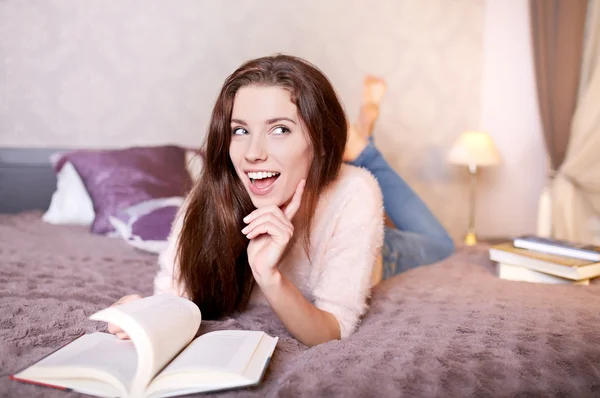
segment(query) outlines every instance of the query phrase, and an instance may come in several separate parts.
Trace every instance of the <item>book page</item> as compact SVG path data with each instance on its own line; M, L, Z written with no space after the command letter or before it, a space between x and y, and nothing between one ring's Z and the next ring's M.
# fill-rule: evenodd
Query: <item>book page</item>
M197 338L171 363L162 371L160 375L179 372L191 369L203 369L217 370L229 373L242 375L244 371L264 335L264 332L248 331L218 331L205 334Z
M200 312L197 306L189 300L176 296L164 294L145 298L103 310L89 317L95 320L102 320L120 326L131 338L137 350L138 356L138 367L133 386L137 393L147 385L157 372L161 369L184 347L191 341L197 332L200 324Z
M137 365L137 356L135 348L131 341L121 341L111 334L97 332L85 335L81 337L18 374L14 377L26 379L45 380L52 384L51 380L55 381L57 385L74 388L73 383L69 383L67 379L89 379L96 378L110 384L122 394L129 391L134 377Z
M148 396L169 396L175 393L179 394L181 391L196 392L216 390L253 384L257 381L248 377L247 370L262 342L267 338L276 341L262 332L252 331L218 331L205 334L196 339L152 381L147 390ZM267 362L265 358L263 365ZM254 375L251 371L249 375Z
M530 269L505 263L498 263L498 274L499 278L507 280L520 281L535 283L560 284L566 284L589 285L589 279L584 279L579 281L575 281L557 276L555 276Z
M244 376L254 383L259 383L263 376L269 363L275 349L278 339L277 337L272 337L266 334L261 341L249 364L244 372Z

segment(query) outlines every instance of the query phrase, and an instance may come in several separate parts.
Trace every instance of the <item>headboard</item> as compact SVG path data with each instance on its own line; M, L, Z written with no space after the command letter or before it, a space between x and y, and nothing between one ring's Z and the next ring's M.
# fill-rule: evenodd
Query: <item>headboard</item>
M56 188L56 177L49 160L50 155L57 152L64 152L64 149L48 148L0 148L0 213L15 213L27 210L47 210L53 193Z

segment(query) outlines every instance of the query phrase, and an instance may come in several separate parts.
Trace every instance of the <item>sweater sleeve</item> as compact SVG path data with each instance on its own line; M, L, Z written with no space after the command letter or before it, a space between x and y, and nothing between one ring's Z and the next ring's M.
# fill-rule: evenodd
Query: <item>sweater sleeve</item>
M159 269L154 279L154 295L163 294L171 294L181 296L187 298L184 285L178 281L179 277L179 263L176 259L177 247L178 240L181 233L184 218L187 207L187 200L180 208L174 220L168 240L167 246L164 251L160 253L158 260L159 265Z
M365 170L361 169L359 175L351 180L346 188L338 197L342 203L338 208L337 214L332 220L336 224L326 245L322 264L318 267L321 271L313 290L316 307L334 315L339 322L341 337L345 338L353 333L361 317L368 309L367 300L370 294L373 271L383 243L383 209L382 194L375 178Z

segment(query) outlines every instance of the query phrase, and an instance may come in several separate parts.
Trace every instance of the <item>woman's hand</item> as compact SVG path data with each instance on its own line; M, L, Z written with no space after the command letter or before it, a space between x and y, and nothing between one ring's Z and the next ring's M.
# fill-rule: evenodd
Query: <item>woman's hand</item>
M294 228L291 221L299 208L306 180L301 180L297 187L293 197L284 210L274 205L258 209L254 211L243 219L248 224L242 231L250 241L247 250L248 260L255 279L260 287L267 286L277 280L279 276L278 264L294 232Z
M121 340L129 339L129 336L119 327L115 325L108 323L108 332L116 335ZM123 297L115 303L111 305L111 307L127 303L133 301L138 300L142 298L139 294L128 295Z

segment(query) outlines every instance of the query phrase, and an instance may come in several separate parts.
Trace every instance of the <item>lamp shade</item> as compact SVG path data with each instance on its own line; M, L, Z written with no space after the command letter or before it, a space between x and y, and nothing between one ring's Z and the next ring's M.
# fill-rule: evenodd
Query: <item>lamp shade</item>
M463 165L476 166L490 166L498 164L502 161L500 154L491 138L487 133L479 131L466 131L459 136L449 153L448 159L451 163Z

